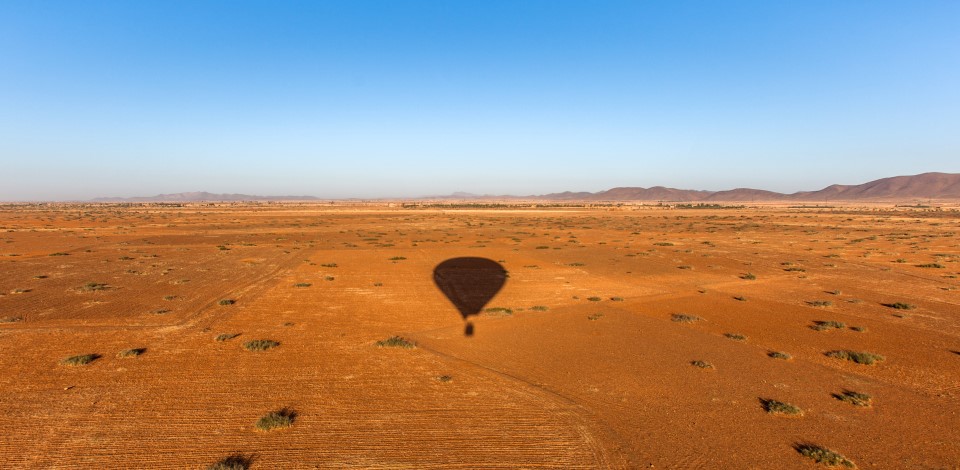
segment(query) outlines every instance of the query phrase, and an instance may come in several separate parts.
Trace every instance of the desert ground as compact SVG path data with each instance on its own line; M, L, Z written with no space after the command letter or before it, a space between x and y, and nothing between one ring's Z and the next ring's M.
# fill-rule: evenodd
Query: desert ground
M631 204L602 206L555 205L391 204L24 204L0 206L0 468L207 468L225 459L259 468L822 468L829 463L865 468L960 469L960 212L956 205L904 207L891 204L800 204L686 207ZM434 267L457 257L480 257L500 263L507 279L478 315L465 319L434 282ZM276 410L283 428L258 429L261 417ZM466 320L474 324L473 336L465 336Z

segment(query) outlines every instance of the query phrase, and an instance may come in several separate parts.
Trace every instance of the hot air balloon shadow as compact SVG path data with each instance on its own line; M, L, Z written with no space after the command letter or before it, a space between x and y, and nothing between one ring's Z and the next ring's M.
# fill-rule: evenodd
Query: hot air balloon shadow
M506 270L498 263L489 259L476 257L462 257L445 260L434 268L434 281L437 286L458 310L466 323L464 336L472 336L474 332L474 326L469 317L479 314L488 301L496 295L505 283L507 276Z

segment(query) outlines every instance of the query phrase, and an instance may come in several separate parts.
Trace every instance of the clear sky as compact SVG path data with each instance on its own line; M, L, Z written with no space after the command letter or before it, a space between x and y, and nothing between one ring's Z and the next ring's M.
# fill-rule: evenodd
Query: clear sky
M526 194L655 185L710 190L750 187L788 192L820 188L831 183L856 184L883 177L932 171L960 172L960 1L684 1L448 0L426 1L87 1L7 0L0 2L0 200L76 199L194 191L333 197L419 196L464 191L485 194Z

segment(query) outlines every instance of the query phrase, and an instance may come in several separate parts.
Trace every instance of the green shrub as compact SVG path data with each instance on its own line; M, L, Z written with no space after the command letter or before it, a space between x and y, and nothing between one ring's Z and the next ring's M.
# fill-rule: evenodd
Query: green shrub
M724 337L737 341L744 341L748 338L747 337L743 335L734 333L724 333Z
M755 280L756 278L757 277L753 274L749 272L740 276L741 279L748 280Z
M819 331L826 331L834 329L842 329L847 326L842 322L834 321L814 321L814 325L809 328Z
M773 351L768 353L768 356L772 358L786 360L792 359L790 355L784 352L777 351Z
M541 312L549 310L550 309L546 306L542 306L538 305L539 306L535 306L531 307L531 310Z
M222 342L230 340L239 336L240 336L240 333L223 333L215 337L215 341Z
M828 307L833 305L832 301L826 300L814 300L812 301L807 301L806 303L811 306L816 307Z
M695 361L691 361L691 365L703 369L712 369L714 368L713 364L710 363L702 360L693 360Z
M218 303L219 305L224 306L228 306L232 305L236 303L236 300L232 299L221 299Z
M311 283L307 283L301 282L302 283L298 283L294 284L294 287L301 288L305 288L310 287L313 285Z

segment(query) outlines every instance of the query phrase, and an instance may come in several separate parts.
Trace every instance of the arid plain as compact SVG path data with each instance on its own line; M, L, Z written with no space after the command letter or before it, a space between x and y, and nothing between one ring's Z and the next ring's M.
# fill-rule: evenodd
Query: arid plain
M693 208L649 205L523 207L265 204L6 205L0 215L0 468L206 468L230 455L260 468L824 468L806 455L830 449L860 468L960 468L960 209L945 207L759 205ZM509 272L507 282L476 319L473 337L464 336L464 319L433 282L433 268L447 259L469 256L495 260ZM287 428L261 431L255 424L268 412L281 410L293 423ZM397 336L417 347L382 347L376 343ZM64 358L94 353L86 365L63 364ZM275 341L262 352L244 347L255 339Z

